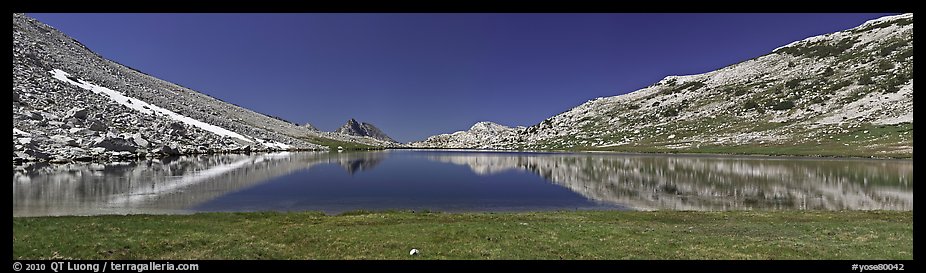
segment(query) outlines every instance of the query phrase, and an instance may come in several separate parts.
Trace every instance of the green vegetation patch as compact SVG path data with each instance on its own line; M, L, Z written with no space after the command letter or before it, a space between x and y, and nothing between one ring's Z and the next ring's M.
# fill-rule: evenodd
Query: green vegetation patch
M795 56L818 57L823 57L838 56L853 46L858 41L851 39L844 39L836 42L822 41L814 42L799 46L792 46L779 49L774 53L780 53L789 54Z
M302 137L302 139L312 143L328 147L332 150L337 150L340 146L345 150L369 150L384 149L380 147L373 146L357 143L341 141L322 137L306 136L307 137Z
M749 211L715 212L664 211L650 212L612 211L579 211L575 212L465 213L360 212L333 216L310 212L286 213L209 213L189 215L158 216L150 215L13 218L13 259L395 259L854 259L913 259L913 212L875 211L789 211L761 212ZM413 248L420 249L420 255L410 256L408 251Z

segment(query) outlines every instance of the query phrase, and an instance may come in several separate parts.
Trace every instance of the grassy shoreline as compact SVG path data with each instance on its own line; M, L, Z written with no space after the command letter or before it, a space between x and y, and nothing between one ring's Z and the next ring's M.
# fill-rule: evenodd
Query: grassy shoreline
M316 212L296 212L206 213L187 215L157 215L34 217L13 218L13 259L452 259L913 259L913 211L739 211L717 212L664 211L648 212L618 211L572 211L567 212L463 213L360 212L329 216ZM421 250L421 255L409 256L408 252L412 247Z

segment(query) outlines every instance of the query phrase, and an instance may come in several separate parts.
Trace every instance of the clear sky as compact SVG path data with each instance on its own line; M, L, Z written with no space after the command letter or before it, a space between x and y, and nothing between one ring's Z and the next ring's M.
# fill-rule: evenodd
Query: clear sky
M532 125L596 97L628 93L651 84L666 76L703 73L769 53L776 47L811 36L847 29L886 14L366 14L28 14L70 35L103 56L153 75L235 104L301 124L308 122L323 130L332 131L351 118L372 123L400 142L419 140L435 134L465 130L478 121L492 121L511 126Z

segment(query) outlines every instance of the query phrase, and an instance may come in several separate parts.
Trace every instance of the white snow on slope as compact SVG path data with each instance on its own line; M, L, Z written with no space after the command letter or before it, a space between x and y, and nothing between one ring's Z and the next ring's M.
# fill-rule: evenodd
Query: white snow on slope
M165 115L172 119L194 126L221 136L225 136L237 138L249 142L254 142L240 134L231 131L224 128L213 125L188 117L178 114L174 112L148 103L135 98L128 97L117 91L90 83L80 79L75 81L68 77L70 74L58 69L50 71L56 79L72 84L84 89L104 96L118 103L130 108L146 114L152 114L156 113Z
M259 143L268 147L282 149L288 149L293 148L291 147L293 146L282 143L270 140L266 140L257 138L254 139Z

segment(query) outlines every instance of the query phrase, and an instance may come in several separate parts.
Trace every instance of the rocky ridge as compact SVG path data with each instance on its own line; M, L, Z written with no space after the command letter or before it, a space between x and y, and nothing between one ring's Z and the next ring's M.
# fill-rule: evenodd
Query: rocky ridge
M464 148L493 149L504 148L513 141L517 140L518 135L526 128L522 126L516 127L509 127L492 122L485 121L474 124L469 130L456 132L448 134L443 134L432 136L423 141L409 143L408 145L412 147L425 148Z
M810 155L912 156L913 71L913 14L904 14L872 20L852 29L809 38L777 48L772 53L703 74L683 76L670 76L648 87L623 95L595 99L517 132L514 138L508 130L495 137L479 136L479 141L441 142L450 138L444 135L435 136L415 145L467 148L536 149L562 149L683 152L712 151L726 153L802 153Z

